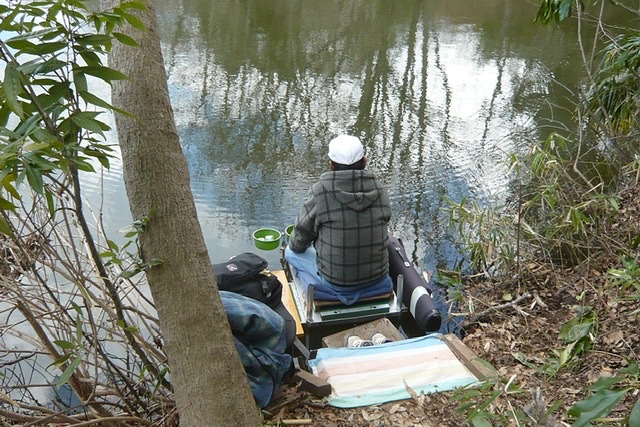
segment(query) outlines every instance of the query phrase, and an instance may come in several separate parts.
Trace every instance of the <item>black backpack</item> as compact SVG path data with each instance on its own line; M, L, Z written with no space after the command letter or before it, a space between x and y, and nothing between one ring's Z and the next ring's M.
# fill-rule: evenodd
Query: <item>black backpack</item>
M268 263L265 259L254 253L246 252L235 256L226 262L222 263L213 264L214 274L220 290L235 292L262 302L274 309L278 307L281 303L282 291L282 284L274 274L267 270Z

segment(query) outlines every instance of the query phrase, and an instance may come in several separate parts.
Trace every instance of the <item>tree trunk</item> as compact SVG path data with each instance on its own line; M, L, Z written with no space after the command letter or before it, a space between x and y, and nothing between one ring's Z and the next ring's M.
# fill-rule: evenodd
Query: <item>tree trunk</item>
M138 41L140 45L137 49L116 42L110 55L110 66L129 76L129 81L115 81L112 86L112 104L132 114L135 118L116 115L116 125L122 154L124 178L133 219L140 220L148 216L149 222L140 237L142 259L146 263L159 259L162 264L148 268L147 278L158 315L177 406L180 414L181 425L198 427L207 425L224 426L250 426L261 425L260 413L253 398L245 372L237 352L215 281L213 270L199 223L191 190L187 164L180 145L169 97L166 74L159 39L155 10L151 2L145 0L148 11L136 13L146 26L146 31L137 31L128 26L123 31ZM102 5L108 8L119 5L119 0L102 0Z

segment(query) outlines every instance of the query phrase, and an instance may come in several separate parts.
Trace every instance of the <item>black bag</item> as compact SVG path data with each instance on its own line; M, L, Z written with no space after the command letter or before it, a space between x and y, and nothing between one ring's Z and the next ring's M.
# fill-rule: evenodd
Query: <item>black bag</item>
M238 293L251 298L262 302L274 309L280 305L282 294L282 285L276 276L267 270L268 263L265 259L254 253L247 252L232 257L228 262L213 264L214 272L219 289Z

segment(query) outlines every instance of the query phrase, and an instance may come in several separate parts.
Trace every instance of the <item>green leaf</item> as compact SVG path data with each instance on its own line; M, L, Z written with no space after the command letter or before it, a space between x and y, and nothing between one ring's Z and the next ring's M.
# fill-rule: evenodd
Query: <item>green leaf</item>
M490 420L486 417L482 415L477 415L479 416L474 417L471 421L474 427L492 427L493 425Z
M117 252L119 248L117 244L112 240L108 239L107 242L108 245L111 250Z
M613 385L617 384L624 379L620 377L610 376L603 376L598 379L593 385L588 388L591 390L596 391L604 389L611 389Z
M512 356L521 363L529 368L538 369L539 366L532 362L528 360L524 354L520 352L514 352L516 353L512 353Z
M79 51L79 53L83 60L86 62L87 66L91 66L102 67L102 60L100 56L93 51L86 49L82 49L84 50Z
M9 224L4 217L5 216L0 216L0 233L5 234L3 235L11 236L13 235L12 230ZM0 199L0 203L5 199Z
M142 271L141 269L136 267L130 270L126 270L121 273L121 277L125 279L129 279L133 277Z
M22 52L33 55L41 56L53 53L67 48L67 43L62 41L56 41L56 42L32 44L32 47L28 48L23 48Z
M6 64L4 79L4 92L5 98L10 109L18 116L22 118L24 114L23 110L18 98L22 90L19 73L14 63L10 62Z
M17 200L21 200L21 196L15 187L14 188L13 181L16 179L12 173L7 173L2 180L2 185L7 192L14 198ZM12 210L16 208L15 206L6 200L0 197L0 209ZM3 205L3 199L7 203Z
M3 104L0 108L0 128L2 127L6 127L11 113L11 110L7 104Z
M49 212L51 218L54 219L55 217L55 202L53 196L53 195L50 191L46 191L45 197L46 196L47 205Z
M124 115L128 117L132 117L132 115L123 110L115 107L110 104L97 96L87 91L79 91L80 97L86 102L93 105L117 112Z
M612 390L607 389L601 390L594 393L586 399L577 403L568 410L567 415L577 418L572 427L583 427L588 425L592 421L608 414L611 410L627 393L627 389L617 390Z
M78 343L82 343L83 334L82 323L82 319L81 315L77 315L76 320L76 339Z
M92 112L77 112L70 116L73 123L80 127L89 131L100 135L104 137L103 126L107 126L105 124L99 121L94 118L97 114Z
M86 91L88 90L88 86L86 78L85 73L80 70L80 68L74 68L73 71L73 78L76 89L79 92Z
M59 388L68 382L71 377L82 361L80 357L76 357L67 367L58 380L55 387Z
M572 8L572 4L573 0L561 0L561 1L558 7L558 17L559 21L563 21L568 17L570 16Z
M87 303L87 305L92 306L93 306L93 303L91 298L88 292L81 282L77 282L76 284L78 287L83 298Z
M77 157L73 161L73 162L79 170L80 170L87 172L95 172L95 170L94 166L90 163L83 160Z
M637 363L631 363L626 367L620 369L619 373L625 375L631 376L635 376L636 377L640 375L640 365Z
M640 426L640 399L638 399L638 400L634 405L632 409L629 417L628 424L630 426Z
M64 355L52 362L49 366L53 366L60 367L68 360L69 360L72 355L71 353Z
M120 4L119 8L123 10L127 10L127 9L131 8L139 10L144 11L148 10L147 6L144 4L140 2L136 1L131 1L133 2L124 2Z
M37 167L28 163L25 167L25 171L29 184L34 191L38 194L42 195L44 194L44 190L42 174L41 170Z
M20 5L19 4L17 5L13 5L13 11L8 15L4 18L0 24L0 31L4 31L11 30L14 26L14 20L17 15L22 12Z
M55 340L54 343L55 344L61 348L63 349L67 349L71 350L75 348L75 345L72 343L68 341L62 340Z
M112 34L117 40L126 45L136 47L139 45L137 41L131 37L125 34L117 32L112 33Z
M5 210L15 210L16 208L17 207L7 200L1 197L0 198L0 209Z
M109 45L112 40L110 36L102 34L89 34L85 35L75 38L78 44L84 47L89 47L94 48L98 46L102 46Z
M583 317L575 317L562 325L559 332L559 338L564 340L568 342L573 342L588 336L591 330L593 323L589 318L588 313Z
M67 63L59 60L55 58L52 58L38 64L38 66L33 69L32 74L39 75L51 73L67 66Z
M85 67L77 67L77 71L99 78L108 83L114 80L127 80L128 78L126 75L118 71L108 67L87 66ZM82 89L86 91L86 88Z
M126 13L122 12L123 17L127 20L127 22L135 28L139 30L145 30L145 28L144 24L140 19L133 15Z

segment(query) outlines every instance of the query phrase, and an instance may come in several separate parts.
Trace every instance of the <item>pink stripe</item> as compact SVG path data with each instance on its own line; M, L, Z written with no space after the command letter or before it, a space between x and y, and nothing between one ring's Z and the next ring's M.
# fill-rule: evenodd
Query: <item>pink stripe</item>
M386 371L395 367L418 365L428 360L430 364L439 361L458 361L446 346L435 346L432 348L425 348L389 353L376 353L368 355L337 358L322 361L316 368L317 372L315 375L326 380L329 376L352 375L362 374L371 375Z

